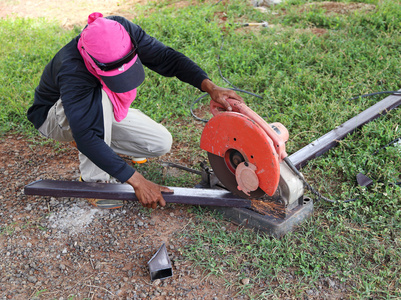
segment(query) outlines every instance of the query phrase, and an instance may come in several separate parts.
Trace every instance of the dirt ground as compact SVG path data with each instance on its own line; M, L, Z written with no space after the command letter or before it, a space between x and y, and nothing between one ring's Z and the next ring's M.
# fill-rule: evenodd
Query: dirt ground
M191 242L180 234L187 224L195 218L184 206L172 205L149 212L136 203L130 203L117 210L99 210L90 205L83 199L24 196L23 189L26 184L39 179L77 180L79 176L77 150L72 146L57 152L52 144L44 146L36 141L26 139L14 134L0 136L0 171L3 175L0 180L0 299L207 299L248 299L236 296L235 291L225 289L223 279L210 276L195 268L181 256L180 248ZM131 18L135 15L134 5L147 0L88 0L25 1L11 0L1 0L0 5L0 17L43 17L57 20L66 28L85 24L88 15L94 11L99 11L105 15L116 14ZM166 244L173 268L173 278L151 283L147 263L162 243ZM331 3L327 6L337 10L340 4ZM236 227L228 222L225 228ZM175 5L185 5L184 1Z
M57 20L62 25L67 28L71 28L75 25L85 25L89 14L93 12L100 12L105 15L120 15L132 19L135 15L135 11L134 6L137 4L146 3L148 0L119 0L121 1L111 0L55 0L51 1L45 0L28 1L8 0L2 0L0 3L0 18L3 18L7 16L14 17L28 17L33 18L42 17L51 20Z
M127 203L123 208L114 210L103 210L94 208L83 199L69 198L56 198L24 195L23 189L25 185L38 179L77 180L79 176L77 155L77 151L72 145L61 151L56 151L53 144L43 145L37 142L29 141L16 135L9 135L2 138L0 145L0 171L3 175L0 181L0 257L0 299L233 299L235 294L225 289L223 280L203 274L180 256L180 248L190 241L180 235L185 226L195 217L183 206L170 204L166 208L149 211L144 209L137 203ZM172 263L173 277L160 281L151 282L147 262L164 242ZM227 224L227 229L234 225Z
M75 25L85 25L89 14L96 11L108 15L120 15L131 19L136 16L135 9L135 5L139 5L147 2L147 0L79 0L55 0L51 1L45 0L28 1L10 0L2 0L0 3L0 18L17 16L34 18L41 17L51 20L56 20L61 23L64 27L69 28ZM375 5L363 3L348 3L325 1L323 2L314 2L305 4L301 11L310 9L314 7L325 9L327 14L348 14L357 10L368 12L375 9ZM187 5L190 1L178 1L173 4L175 8Z

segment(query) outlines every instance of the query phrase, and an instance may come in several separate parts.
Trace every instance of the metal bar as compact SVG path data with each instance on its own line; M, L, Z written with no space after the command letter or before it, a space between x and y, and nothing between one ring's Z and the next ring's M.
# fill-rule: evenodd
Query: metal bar
M97 183L91 182L67 181L45 180L41 180L30 183L23 188L26 195L34 195L58 197L92 198L105 199L109 199L133 201L137 201L134 190L130 185L126 184ZM217 206L224 207L232 207L251 208L251 201L234 195L232 193L222 190L189 188L171 187L175 193L163 193L163 197L167 203L175 203L195 205Z
M385 114L389 111L397 107L401 104L401 97L399 96L392 95L382 100L336 128L289 156L289 158L296 167L297 169L301 169L308 161L318 157L337 145L340 140L353 131L367 123Z

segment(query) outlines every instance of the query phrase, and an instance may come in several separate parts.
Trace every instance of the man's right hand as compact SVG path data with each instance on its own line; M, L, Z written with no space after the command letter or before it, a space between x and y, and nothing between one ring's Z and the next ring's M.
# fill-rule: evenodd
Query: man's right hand
M167 204L166 203L161 193L162 192L173 193L173 191L167 187L156 184L150 181L145 178L137 171L126 181L135 189L135 194L141 204L145 207L155 209L158 204L163 207Z

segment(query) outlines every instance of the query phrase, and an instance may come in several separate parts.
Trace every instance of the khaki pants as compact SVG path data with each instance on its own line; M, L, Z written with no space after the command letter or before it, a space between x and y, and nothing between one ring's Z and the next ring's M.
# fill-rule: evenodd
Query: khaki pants
M102 100L104 123L104 141L108 145L117 153L134 157L157 157L169 152L172 144L172 136L164 126L154 121L139 110L130 108L127 117L119 123L114 120L113 107L105 91L102 90ZM38 130L44 136L62 142L72 142L73 138L68 121L65 115L61 99L59 99L49 111L47 118L44 123ZM84 181L111 181L110 175L99 168L84 155L79 152L80 168L81 175Z

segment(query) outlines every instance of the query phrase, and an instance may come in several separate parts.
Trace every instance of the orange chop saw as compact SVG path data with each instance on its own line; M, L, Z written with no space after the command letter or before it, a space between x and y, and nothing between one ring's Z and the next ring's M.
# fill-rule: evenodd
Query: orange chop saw
M244 198L269 200L280 205L283 213L287 212L303 201L304 188L302 180L294 173L284 160L287 156L285 145L289 137L288 130L280 123L273 123L269 124L255 112L243 103L233 99L228 99L233 111L225 111L223 107L211 100L210 109L213 116L206 124L201 136L200 147L208 152L208 158L214 173L223 185L234 194Z

